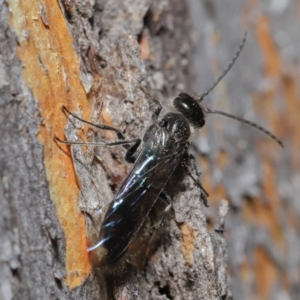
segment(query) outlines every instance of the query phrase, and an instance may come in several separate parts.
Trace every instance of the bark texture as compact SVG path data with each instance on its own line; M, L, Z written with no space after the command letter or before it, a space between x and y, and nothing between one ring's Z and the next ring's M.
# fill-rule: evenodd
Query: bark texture
M232 299L299 299L299 284L300 250L298 201L300 160L299 149L299 63L300 43L297 35L300 25L297 17L298 3L291 1L215 1L145 0L71 1L30 3L0 0L0 238L0 299ZM161 230L155 250L144 269L123 269L104 277L102 270L92 265L86 251L88 240L97 234L100 224L96 212L109 203L131 167L124 161L124 151L121 147L107 148L58 145L53 139L54 135L70 140L116 140L115 133L98 132L64 114L60 109L63 104L80 116L95 123L104 123L120 129L128 139L140 137L152 121L152 115L157 103L142 92L140 86L146 86L154 97L167 109L172 96L181 91L202 94L214 81L231 60L240 43L245 29L248 33L247 43L237 63L221 83L204 100L208 107L226 111L254 121L268 128L282 139L285 145L284 151L272 140L243 124L215 115L209 115L204 129L195 137L190 151L196 156L201 173L201 182L210 195L208 210L199 200L200 192L188 177L180 178L180 188L174 188L177 177L169 185L173 199L173 208ZM135 247L143 252L143 237L130 249L137 254ZM228 199L231 208L225 224L225 241L223 228L228 206L224 198Z

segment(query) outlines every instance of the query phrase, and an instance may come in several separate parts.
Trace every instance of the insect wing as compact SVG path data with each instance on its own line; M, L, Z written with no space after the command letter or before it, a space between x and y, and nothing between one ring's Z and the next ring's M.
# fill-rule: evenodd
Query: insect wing
M103 259L107 264L115 263L125 252L134 236L143 224L144 221L169 179L175 169L178 165L184 153L185 149L184 144L175 152L166 152L166 145L170 143L170 137L164 128L158 127L153 133L153 135L144 145L131 171L122 185L118 194L110 206L106 214L100 233L100 242L92 248L100 246L105 249Z

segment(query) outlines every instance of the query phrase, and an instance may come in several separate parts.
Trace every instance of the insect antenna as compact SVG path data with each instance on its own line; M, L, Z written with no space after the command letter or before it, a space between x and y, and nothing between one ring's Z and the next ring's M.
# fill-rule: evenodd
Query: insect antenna
M269 131L255 123L242 118L236 116L225 112L216 110L212 110L208 108L205 108L206 113L212 113L221 115L237 120L241 122L249 125L263 132L267 135L274 139L283 149L284 147L284 146L282 142L273 134Z
M235 55L232 60L227 67L210 88L197 99L200 102L210 93L225 76L227 74L234 64L239 56L245 44L247 35L247 32L245 32L243 39L239 47L239 48L235 54Z

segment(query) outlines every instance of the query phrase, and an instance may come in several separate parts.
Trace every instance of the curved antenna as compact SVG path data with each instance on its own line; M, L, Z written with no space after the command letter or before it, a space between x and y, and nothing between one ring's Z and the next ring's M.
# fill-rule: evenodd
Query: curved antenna
M249 125L263 132L267 135L274 139L283 149L284 147L284 146L282 142L273 134L269 131L255 123L247 120L230 114L222 111L207 109L209 108L205 108L206 112L208 113L212 113L221 115L237 120L241 122Z
M211 87L197 99L201 102L217 85L225 76L227 74L234 64L239 56L245 44L247 35L247 32L245 32L243 39L239 47L239 48L235 54L235 55L232 60L227 67L223 72L218 78L215 82L212 87Z

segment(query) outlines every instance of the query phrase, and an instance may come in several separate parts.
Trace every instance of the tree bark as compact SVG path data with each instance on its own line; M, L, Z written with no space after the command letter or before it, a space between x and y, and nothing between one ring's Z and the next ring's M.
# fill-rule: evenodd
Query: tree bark
M0 299L232 299L283 299L299 298L299 214L297 199L300 163L297 117L299 111L299 70L297 66L299 49L296 3L271 4L228 1L131 0L38 2L0 1L0 127L0 234L2 242L0 246ZM282 139L286 147L283 151L275 142L254 129L221 116L209 115L204 129L194 136L191 151L197 159L204 188L210 194L208 210L199 200L200 192L188 176L170 181L169 186L173 198L172 209L153 244L145 267L139 263L140 257L136 248L142 252L150 239L139 237L130 250L136 254L135 264L141 268L121 269L108 276L91 261L86 250L91 239L98 233L101 224L95 214L111 201L132 166L124 161L125 150L121 148L68 146L55 142L54 136L69 140L116 140L115 133L98 132L62 112L62 105L87 120L112 126L121 130L128 139L141 137L152 121L152 115L157 103L142 91L143 86L168 109L168 100L181 91L201 94L207 90L231 60L240 43L245 29L249 35L241 56L227 76L205 99L205 105L250 119L268 128ZM224 220L228 209L226 197L232 209L226 218L225 231L226 241L223 235Z

